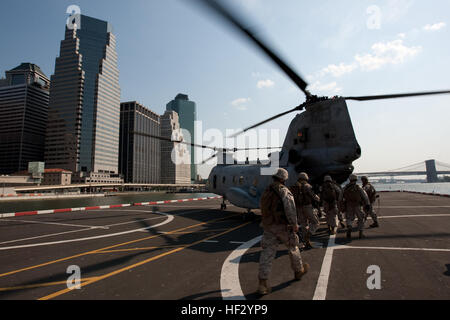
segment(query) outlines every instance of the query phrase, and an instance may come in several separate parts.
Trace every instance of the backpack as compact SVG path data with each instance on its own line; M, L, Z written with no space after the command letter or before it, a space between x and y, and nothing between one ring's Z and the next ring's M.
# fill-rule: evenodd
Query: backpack
M361 201L361 197L359 188L361 188L358 185L354 184L350 184L346 186L344 190L344 197L346 201L347 202L358 203Z
M299 208L303 205L304 201L303 189L302 185L297 182L297 183L290 187L289 188L294 198L295 204L297 208Z
M284 208L282 200L280 195L275 184L272 184L266 189L261 197L260 204L261 211L262 215L262 223L267 226L275 224L287 224L287 220L285 216Z
M376 191L374 187L369 183L369 184L364 187L364 189L366 192L368 196L371 203L373 203L375 201L376 197Z
M336 202L337 198L337 194L335 189L333 185L328 183L327 183L322 186L322 200L328 203L332 203Z

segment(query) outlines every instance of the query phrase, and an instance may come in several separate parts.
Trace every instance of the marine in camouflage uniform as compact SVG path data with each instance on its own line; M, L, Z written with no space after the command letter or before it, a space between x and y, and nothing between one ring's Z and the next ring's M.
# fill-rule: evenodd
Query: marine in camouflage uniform
M336 226L337 228L336 218L339 212L338 204L341 199L341 190L333 182L331 176L324 176L324 183L321 188L321 193L320 198L322 202L324 210L326 215L329 232L331 234L336 234Z
M367 216L370 215L373 221L373 224L369 226L372 228L378 228L379 226L378 219L377 215L374 210L374 204L376 200L378 197L376 190L369 182L367 177L364 175L361 179L363 183L363 188L367 195L369 199L370 205L370 209L366 212L365 219L367 219Z
M302 172L299 175L298 181L294 185L290 187L290 189L294 197L297 211L297 216L300 226L302 232L302 236L305 242L305 249L311 249L312 247L310 240L311 236L315 233L319 226L319 222L318 218L314 212L312 204L314 202L318 203L320 199L313 191L312 186L308 182L309 178L307 174Z
M338 203L338 207L337 216L340 223L340 225L342 229L345 229L344 219L339 203L341 203L342 202L343 190L341 186L334 180L332 180L333 185L337 188L339 189L340 195Z
M351 239L352 226L355 216L358 220L359 239L364 237L363 233L364 223L364 215L361 209L362 204L366 211L370 205L368 197L365 191L357 183L357 176L353 174L349 177L350 183L344 188L343 193L343 198L342 202L343 210L346 214L347 230L347 238Z
M297 234L298 229L297 218L294 199L290 191L284 184L288 177L288 173L285 169L280 169L273 177L274 182L266 189L261 198L262 226L264 231L261 243L262 250L259 265L259 283L258 292L263 295L270 293L271 290L267 283L271 270L273 261L276 255L278 245L281 243L285 244L288 249L291 265L294 272L294 278L299 281L308 270L310 266L306 263L303 264L299 248L299 240Z

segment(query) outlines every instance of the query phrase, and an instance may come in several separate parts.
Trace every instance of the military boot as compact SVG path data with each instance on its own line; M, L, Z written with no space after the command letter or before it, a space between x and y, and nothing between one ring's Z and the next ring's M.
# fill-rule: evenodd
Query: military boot
M266 295L270 293L271 292L271 288L268 285L267 280L259 279L258 293L261 295Z
M365 238L365 237L362 230L360 230L359 233L359 239L361 239Z
M352 228L350 226L347 230L346 237L347 235L347 239L351 239Z
M300 272L295 272L295 280L301 280L302 276L307 273L309 269L309 265L308 263L304 263L303 266L302 270L298 271Z
M308 232L307 231L305 238L305 245L304 250L308 250L313 249L313 247L310 241L310 236L312 235Z
M370 228L378 228L379 226L378 222L377 221L375 222L371 225L370 224Z

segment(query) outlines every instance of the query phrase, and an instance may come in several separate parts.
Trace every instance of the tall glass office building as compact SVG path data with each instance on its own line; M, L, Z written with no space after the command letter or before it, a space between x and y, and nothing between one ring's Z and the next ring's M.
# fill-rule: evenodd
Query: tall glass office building
M178 113L180 126L183 129L189 131L191 139L190 142L195 143L195 121L197 121L196 102L190 101L188 95L182 94L178 94L175 99L168 103L166 107L166 111L174 111ZM196 181L197 177L197 169L195 159L195 151L193 147L189 146L188 145L188 149L191 156L191 182ZM185 136L185 141L189 140Z
M160 136L160 116L135 101L121 103L120 140L119 146L120 150L119 155L119 171L123 176L125 183L133 183L156 184L160 183L161 154L160 145L160 140L148 136L151 135ZM171 161L166 158L165 161Z
M37 65L30 63L23 63L19 66L6 72L6 77L0 84L0 174L9 174L14 173L28 169L28 162L44 161L44 155L45 139L49 98L49 80Z
M60 168L76 172L94 172L110 174L118 172L119 129L120 119L120 99L119 74L117 63L116 44L111 25L107 22L90 17L81 15L80 20L80 25L73 29L66 27L65 38L61 43L60 56L56 59L55 72L51 79L49 110L49 117L46 140L46 168Z

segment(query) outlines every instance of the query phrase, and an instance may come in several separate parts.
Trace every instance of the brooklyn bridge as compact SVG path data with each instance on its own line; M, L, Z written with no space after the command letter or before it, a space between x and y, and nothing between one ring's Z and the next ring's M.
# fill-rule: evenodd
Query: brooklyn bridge
M425 176L428 183L440 182L439 181L438 175L450 175L450 164L445 163L432 159L434 160L430 160L424 161L410 165L397 169L381 172L377 172L357 173L357 175L364 175L370 177L386 177L388 176L392 178L398 176Z

